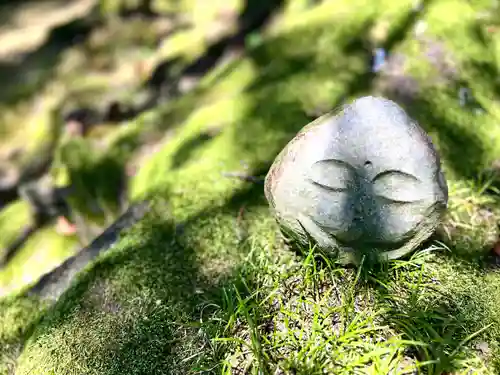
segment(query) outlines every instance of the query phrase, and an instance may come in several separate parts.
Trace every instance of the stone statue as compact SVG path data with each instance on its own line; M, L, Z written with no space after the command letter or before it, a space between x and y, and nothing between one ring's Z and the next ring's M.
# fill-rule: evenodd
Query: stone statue
M314 244L328 253L338 256L341 263L359 264L363 256L370 261L384 261L401 257L412 251L432 234L447 206L448 188L441 169L439 157L429 137L422 128L395 103L387 99L369 96L358 99L343 108L341 113L324 115L303 128L277 157L267 175L265 182L265 195L285 236L304 247Z

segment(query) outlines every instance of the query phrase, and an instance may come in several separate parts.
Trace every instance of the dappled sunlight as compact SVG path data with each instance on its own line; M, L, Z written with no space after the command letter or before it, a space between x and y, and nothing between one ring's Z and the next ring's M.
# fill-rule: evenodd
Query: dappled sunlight
M499 273L489 259L489 250L498 239L498 178L491 169L500 152L498 66L497 46L500 34L487 32L477 14L490 5L452 0L423 2L384 0L374 2L287 0L274 2L181 0L155 3L153 11L136 19L134 5L125 6L118 18L119 0L101 0L99 9L105 21L91 30L89 39L72 45L63 56L76 58L61 75L59 63L52 65L47 79L57 88L53 101L32 113L32 104L51 90L25 89L23 102L5 106L1 152L6 155L19 144L37 158L52 139L54 127L64 128L64 112L80 107L95 110L97 118L86 134L70 144L62 158L71 163L72 182L83 192L70 201L94 232L88 239L57 235L52 221L29 238L0 272L0 293L15 295L0 302L0 348L9 347L0 357L0 371L16 367L16 373L70 374L173 373L257 373L292 374L413 373L417 367L427 374L498 373L500 346ZM427 131L440 153L449 187L448 212L436 234L414 254L385 265L362 264L359 268L342 267L314 248L296 249L283 240L264 196L262 180L276 156L301 128L318 116L336 110L353 99L368 94L386 96L396 101ZM37 295L29 286L82 248L83 268L59 297L38 307L27 295ZM147 198L151 210L113 244L95 254L86 245L128 206ZM13 192L12 202L0 211L1 246L7 248L30 219L27 206ZM387 60L379 72L372 72L373 48L384 48ZM251 18L252 12L260 12L267 29ZM90 202L98 196L96 213ZM142 30L150 22L156 31Z
M3 296L20 291L39 279L42 275L58 266L62 261L76 252L79 246L77 239L64 237L55 232L54 227L48 227L31 236L23 247L0 273L0 295ZM23 228L20 225L15 229Z
M20 227L21 228L29 221L30 217L29 207L27 203L22 201L18 201L10 204L2 208L2 210L0 213L0 225L2 229L2 236L0 240L1 246L4 248L16 237Z

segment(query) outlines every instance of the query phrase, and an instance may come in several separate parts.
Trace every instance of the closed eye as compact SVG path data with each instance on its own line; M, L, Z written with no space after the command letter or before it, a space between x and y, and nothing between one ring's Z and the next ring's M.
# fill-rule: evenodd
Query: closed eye
M348 163L344 161L336 159L326 159L315 162L311 167L311 169L308 175L308 180L314 185L324 190L332 192L342 192L351 188L356 184L357 174L356 169Z
M383 200L387 203L399 205L415 203L422 201L422 181L414 175L398 170L387 170L376 175L372 180L373 188L373 192L376 197Z
M406 205L406 204L422 202L423 201L422 199L412 200L404 200L394 199L387 197L383 195L377 195L377 198L393 205Z
M402 171L396 170L386 170L376 175L372 180L373 183L380 179L389 176L393 177L391 176L397 177L403 180L410 180L414 182L422 182L417 177L411 174Z
M328 186L320 183L311 179L308 180L315 186L321 189L332 192L343 192L348 190L348 188L346 187L338 187Z

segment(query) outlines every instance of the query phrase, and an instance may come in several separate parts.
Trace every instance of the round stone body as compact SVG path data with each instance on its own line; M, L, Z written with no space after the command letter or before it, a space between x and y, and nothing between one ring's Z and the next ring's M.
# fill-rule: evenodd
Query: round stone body
M439 156L426 132L395 103L387 99L376 97L361 97L343 108L341 112L322 116L302 129L279 154L266 177L265 186L266 197L284 233L303 246L314 243L322 249L337 254L342 263L359 263L363 256L382 261L401 257L412 251L433 233L447 205L448 189L440 164Z

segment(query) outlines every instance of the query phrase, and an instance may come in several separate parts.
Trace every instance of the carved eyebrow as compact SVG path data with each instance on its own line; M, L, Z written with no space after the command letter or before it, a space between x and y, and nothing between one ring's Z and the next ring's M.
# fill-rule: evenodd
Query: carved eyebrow
M379 179L389 175L397 175L402 177L407 178L416 182L421 182L421 180L412 174L397 170L386 170L376 175L372 180L372 182L374 182Z

